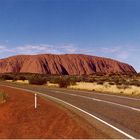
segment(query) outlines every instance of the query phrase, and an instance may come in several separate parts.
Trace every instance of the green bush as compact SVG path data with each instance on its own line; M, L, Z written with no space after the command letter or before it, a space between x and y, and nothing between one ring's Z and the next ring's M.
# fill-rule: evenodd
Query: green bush
M98 81L97 84L102 85L104 84L104 81Z
M113 82L109 82L109 85L115 85L115 83Z
M60 88L64 88L62 87L67 88L70 84L70 80L67 78L61 78L58 82Z
M70 85L76 85L77 79L76 77L71 77L68 79L66 79L70 81Z
M30 76L29 83L29 84L42 85L46 84L47 82L46 78L44 78L40 76L32 76L31 78Z
M24 76L17 76L17 80L20 80L25 81L26 79L26 77Z
M54 84L58 84L61 78L62 77L51 77L49 81L49 82Z
M4 80L13 80L14 78L14 76L13 75L3 74L5 75L1 75L1 79Z
M58 84L60 88L61 86L61 88L64 87L66 88L71 85L75 85L77 80L76 77L72 76L74 77L64 76L60 76L58 77L50 77L52 78L48 81L51 83Z
M134 80L130 82L130 85L132 85L140 87L140 81L138 80Z

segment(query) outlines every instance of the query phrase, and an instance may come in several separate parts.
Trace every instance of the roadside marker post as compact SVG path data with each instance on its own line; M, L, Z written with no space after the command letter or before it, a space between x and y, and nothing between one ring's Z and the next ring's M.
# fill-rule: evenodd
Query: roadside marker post
M37 94L35 92L35 110L37 107Z

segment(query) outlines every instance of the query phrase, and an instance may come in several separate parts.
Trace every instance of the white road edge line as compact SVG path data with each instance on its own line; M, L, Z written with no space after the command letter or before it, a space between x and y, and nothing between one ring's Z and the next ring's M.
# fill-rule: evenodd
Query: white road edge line
M84 113L92 117L101 122L114 129L124 135L131 139L136 139L136 138L130 135L116 127L110 124L103 120L88 112L86 112L86 111L71 104L60 99L53 97L49 95L44 94L39 92L36 92L39 94L45 97L47 97L57 100L66 104Z
M72 94L70 93L68 94L64 92L58 91L52 91L55 92L60 93L68 95L75 96L87 99L92 100L93 100L106 103L109 104L110 104L123 107L125 108L132 109L132 110L140 112L140 109L138 108L136 108L129 106L117 103L116 103L109 101L104 100L91 97L87 97L82 95Z
M49 95L44 94L39 92L35 92L38 94L41 95L45 97L51 98L55 100L59 101L76 109L90 116L103 123L104 124L105 124L110 127L122 134L131 139L136 139L136 138L132 136L129 134L128 134L122 130L114 126L103 120L88 112L86 112L86 111L71 104L60 99L53 97ZM27 91L33 93L34 93L35 91L27 89L16 87L9 86L3 85L3 86L12 88L17 89L24 90L22 91Z

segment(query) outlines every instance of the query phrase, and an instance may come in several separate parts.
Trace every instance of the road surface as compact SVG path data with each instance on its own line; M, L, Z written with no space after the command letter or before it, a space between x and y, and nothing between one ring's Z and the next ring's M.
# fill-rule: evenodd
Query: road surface
M53 88L45 88L41 86L40 87L34 86L19 86L21 89L21 87L25 89L30 90L31 92L39 94L39 95L52 100L66 107L76 113L88 121L93 125L102 131L107 134L112 138L123 138L136 139L140 139L140 99L114 95L104 94L99 93L82 91Z

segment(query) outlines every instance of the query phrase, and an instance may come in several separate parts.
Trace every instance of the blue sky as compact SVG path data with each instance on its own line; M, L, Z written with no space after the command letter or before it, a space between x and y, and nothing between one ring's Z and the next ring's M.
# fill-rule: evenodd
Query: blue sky
M100 56L112 58L121 61L131 64L136 70L140 72L140 5L140 0L0 0L0 58L2 58L18 54L27 54L50 53L55 53L59 54L64 53L80 53Z

